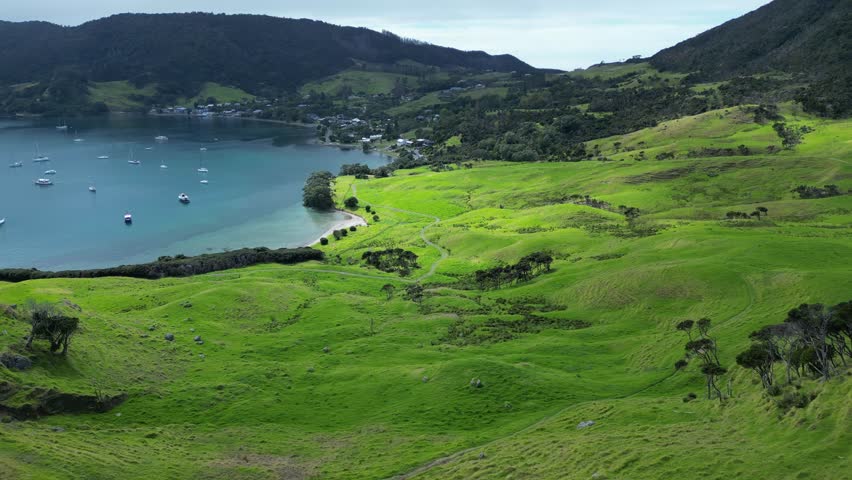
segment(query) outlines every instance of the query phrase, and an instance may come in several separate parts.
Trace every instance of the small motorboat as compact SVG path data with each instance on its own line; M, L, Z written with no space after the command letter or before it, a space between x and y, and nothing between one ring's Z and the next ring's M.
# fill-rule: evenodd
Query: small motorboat
M128 160L128 163L134 165L140 165L141 163L141 161L133 159L134 160Z
M208 150L207 149L206 147L205 147L201 147L199 150L203 152Z
M161 164L160 167L162 169L166 169L169 167L165 164Z
M73 141L76 143L80 143L86 141L82 138L75 138Z
M182 203L186 204L190 203L190 199L189 196L184 193L180 193L178 196L178 200Z
M205 185L209 184L209 181L207 180L201 180L200 182L201 184L205 184Z
M56 128L57 130L64 131L68 130L68 126L64 124L62 125L57 125Z
M93 185L88 187L88 191L92 193L96 193L96 187Z
M23 163L21 162L15 162L11 164L8 166L11 168L19 168L23 167Z
M34 181L34 183L39 186L49 186L53 184L52 180L45 178L40 178Z
M154 147L150 146L152 147L145 147L145 150L150 151L154 149Z
M166 142L169 140L167 136L161 135L160 135L153 138L158 142Z
M6 221L6 219L4 218L0 218L0 226L4 225Z
M200 173L207 173L210 171L207 168L203 167L199 168L196 170Z
M56 170L52 170L46 170L44 173L44 175L54 175L58 172Z
M132 216L130 213L126 213L124 216L124 223L127 224L131 224L132 222Z
M108 159L111 157L108 155L101 155L96 158L98 159Z

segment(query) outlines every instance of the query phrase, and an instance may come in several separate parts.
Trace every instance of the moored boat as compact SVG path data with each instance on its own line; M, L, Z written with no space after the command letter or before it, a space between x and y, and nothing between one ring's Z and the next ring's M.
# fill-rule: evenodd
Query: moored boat
M49 186L53 184L52 180L45 178L40 178L34 181L34 183L39 186Z
M189 196L184 193L180 193L178 196L178 200L182 203L186 204L190 203L190 199Z

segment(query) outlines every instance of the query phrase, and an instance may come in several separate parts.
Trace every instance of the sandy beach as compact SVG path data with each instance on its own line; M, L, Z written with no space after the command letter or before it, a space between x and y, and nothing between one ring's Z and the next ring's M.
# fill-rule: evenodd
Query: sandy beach
M321 238L325 237L331 239L333 230L347 229L352 226L367 226L368 224L364 218L346 211L341 210L337 210L338 212L343 213L346 217L346 219L336 224L313 241L307 244L306 246L311 246L319 243Z

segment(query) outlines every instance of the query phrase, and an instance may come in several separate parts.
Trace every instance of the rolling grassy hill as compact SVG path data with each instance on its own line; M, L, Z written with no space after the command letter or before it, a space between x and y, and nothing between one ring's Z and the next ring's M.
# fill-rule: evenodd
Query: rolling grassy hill
M34 369L19 373L0 368L0 381L22 389L8 403L23 404L37 387L82 394L127 392L129 400L106 414L54 415L37 421L0 423L0 469L12 478L384 478L412 474L418 478L850 478L849 382L842 377L826 384L805 381L803 388L819 395L804 409L781 410L763 393L753 374L736 367L733 358L749 344L748 334L760 326L781 321L790 308L805 302L836 303L850 299L849 259L852 255L852 201L848 195L816 200L799 200L790 190L798 185L838 184L844 192L852 188L852 144L845 134L852 122L820 120L786 108L787 121L813 127L797 151L722 158L635 159L639 147L651 152L745 144L760 148L779 141L737 109L710 112L597 143L613 161L521 164L482 162L456 171L399 170L393 178L361 180L340 176L336 185L339 200L354 194L381 218L324 247L327 261L290 266L259 266L190 278L149 281L127 279L49 280L0 285L0 304L23 304L28 298L79 305L82 327L66 359L53 356L37 344ZM689 391L701 394L704 379L694 366L677 373L671 365L683 355L684 335L673 330L678 320L710 316L734 395L725 403L681 400ZM486 292L472 287L469 274L543 249L553 253L553 271L516 286ZM396 247L415 252L421 267L407 278L365 267L360 260L364 251ZM20 351L27 324L0 308L0 350ZM616 212L570 203L572 193L639 208L643 214L631 223ZM770 211L763 220L725 221L725 211L762 205ZM421 305L404 298L405 287L418 280L427 288ZM548 328L535 329L534 318L548 319ZM388 283L396 288L389 300L381 288ZM616 153L615 142L637 148ZM582 430L576 424L588 419L597 424Z

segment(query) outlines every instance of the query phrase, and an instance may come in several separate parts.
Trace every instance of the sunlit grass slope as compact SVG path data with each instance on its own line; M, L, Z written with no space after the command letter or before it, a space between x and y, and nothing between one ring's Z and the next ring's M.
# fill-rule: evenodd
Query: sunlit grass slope
M751 374L735 367L734 359L756 327L781 321L791 307L806 302L838 303L852 298L852 196L801 201L790 190L798 185L838 184L844 192L852 188L851 122L827 122L800 117L814 128L797 151L736 157L640 161L612 154L612 161L550 164L483 163L449 172L403 171L388 179L337 179L338 198L357 196L370 225L324 247L328 262L285 266L260 266L185 279L150 281L124 279L52 280L0 285L0 304L22 304L28 297L80 305L83 330L74 340L67 359L54 358L39 345L33 369L22 373L0 369L0 382L91 394L97 389L130 394L126 403L103 415L56 415L39 421L0 423L0 470L12 478L384 478L408 472L433 460L462 452L418 473L425 478L749 478L849 478L850 387L844 379L806 387L821 392L808 408L784 414L762 395ZM712 317L723 364L730 369L734 396L725 406L704 400L682 403L685 393L701 392L703 379L694 366L675 374L672 364L682 356L685 337L672 329L677 320ZM655 128L598 143L605 149L642 140L645 148L689 149L726 143L778 144L763 131L722 111L680 121L692 125L673 137ZM469 274L543 249L552 253L554 270L521 285L486 292L472 288ZM522 321L524 314L587 322L590 327L519 334L509 341L477 343L449 335L449 326L462 326L486 338L491 320ZM421 267L405 279L363 266L364 251L398 247L417 253ZM569 203L574 193L642 210L633 224L616 212ZM0 349L19 349L27 324L0 315ZM724 221L728 210L752 211L758 204L770 209L763 221ZM427 289L421 306L403 298L404 288L418 278ZM387 283L397 288L390 301L380 289ZM578 431L577 422L594 419L596 425ZM364 211L365 204L378 213L378 222ZM473 377L482 380L483 388L470 387Z

